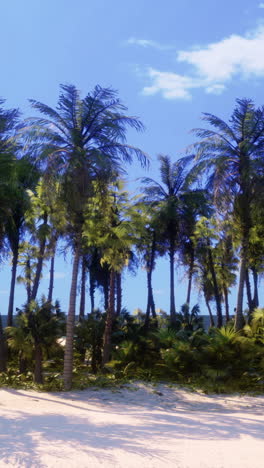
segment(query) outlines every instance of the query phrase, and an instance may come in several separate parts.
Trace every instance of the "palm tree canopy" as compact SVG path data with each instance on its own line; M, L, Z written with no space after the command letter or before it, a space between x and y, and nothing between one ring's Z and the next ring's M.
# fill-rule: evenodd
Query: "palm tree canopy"
M221 195L226 197L229 193L229 198L234 195L247 193L249 197L253 192L249 189L259 169L263 172L264 142L264 107L255 109L253 102L248 99L238 99L236 107L228 124L218 117L208 113L203 114L203 119L213 127L212 129L194 129L193 131L201 140L190 147L196 152L196 164L193 171L197 174L203 171L210 172L210 176L208 182L208 186L213 190L219 202Z
M26 141L37 137L42 149L42 157L48 157L49 163L55 165L62 172L71 165L95 167L99 162L107 165L110 162L118 166L121 160L130 163L135 155L143 165L147 165L147 155L138 148L127 144L126 139L126 131L129 126L140 132L144 128L141 122L135 117L125 115L126 108L117 96L117 92L110 88L103 88L98 85L84 99L80 98L80 93L74 85L61 85L61 91L56 109L35 100L30 100L32 107L45 116L41 118L37 117L28 119L28 127L21 129Z

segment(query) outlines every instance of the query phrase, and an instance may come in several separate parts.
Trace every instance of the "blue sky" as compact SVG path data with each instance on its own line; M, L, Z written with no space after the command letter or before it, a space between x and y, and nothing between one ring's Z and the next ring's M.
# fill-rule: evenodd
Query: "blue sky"
M157 0L74 0L48 0L44 2L32 0L1 2L1 27L0 31L1 59L0 96L6 99L6 107L20 107L26 117L33 115L26 99L33 98L55 106L57 100L60 83L74 83L85 94L97 84L117 89L123 102L128 106L129 114L139 116L147 130L142 134L128 133L129 142L139 146L152 157L150 172L151 177L158 178L156 155L160 153L167 154L176 159L193 140L190 130L201 125L200 118L202 112L211 112L227 120L231 113L237 97L250 97L259 105L264 104L263 93L264 71L264 1L224 0L220 2L209 0L165 0L161 2ZM124 304L131 310L140 307L144 309L146 301L145 280L144 272L140 272L137 278L131 278L125 283ZM168 310L169 275L168 264L163 259L154 275L154 286L157 307ZM70 275L70 258L65 265L63 258L58 258L57 265L55 296L61 298L63 308L67 309ZM0 273L0 288L1 312L5 314L11 269L3 266ZM180 281L176 288L176 303L178 308L185 301L186 285L182 277L182 272L178 272ZM138 163L128 168L128 179L132 181L145 174ZM23 287L17 287L16 307L24 301ZM40 291L46 292L48 281L44 276ZM196 291L193 295L193 303L197 302Z

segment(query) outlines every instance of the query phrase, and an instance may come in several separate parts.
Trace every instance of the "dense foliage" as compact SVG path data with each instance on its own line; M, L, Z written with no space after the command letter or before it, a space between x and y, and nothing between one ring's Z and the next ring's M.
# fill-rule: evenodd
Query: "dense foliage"
M168 156L159 155L160 181L143 176L141 192L132 197L124 185L125 166L137 158L144 167L148 166L148 157L143 151L127 142L126 134L129 127L141 132L143 126L139 119L129 116L116 91L97 86L83 99L74 85L62 85L57 108L35 101L30 103L41 115L22 121L18 110L4 110L4 100L0 100L0 249L2 263L10 257L12 266L7 326L4 330L0 320L0 384L16 386L40 385L49 388L70 389L73 384L82 387L96 380L104 383L132 378L164 379L201 387L209 391L264 391L264 309L259 308L259 283L263 269L264 237L264 108L256 108L249 99L238 100L228 124L212 114L203 114L209 128L193 130L199 140L188 148L186 155L174 161ZM125 268L135 271L140 265L146 270L147 302L146 311L131 315L122 306L122 284ZM72 250L72 278L67 315L63 314L53 298L55 263L59 248ZM168 314L156 311L152 280L160 256L167 256L170 282L170 309ZM186 303L177 312L175 304L175 264L186 269ZM191 296L194 283L203 296L210 316L211 327L206 331L197 305L191 308ZM16 280L25 285L27 300L14 317L14 301ZM50 265L49 286L46 297L38 299L43 267L48 261ZM230 312L229 295L237 280L238 288L235 316ZM96 310L95 303L95 289L100 291L104 299L104 311ZM80 290L80 312L76 315L76 298ZM87 307L88 278L91 307ZM247 305L242 301L246 292ZM216 321L212 311L216 307Z

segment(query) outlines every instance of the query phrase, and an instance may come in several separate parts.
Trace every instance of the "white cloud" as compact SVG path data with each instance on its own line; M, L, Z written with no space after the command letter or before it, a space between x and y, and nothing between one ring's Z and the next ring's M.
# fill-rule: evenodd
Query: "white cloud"
M161 44L156 41L145 39L139 39L132 37L126 41L126 44L139 46L145 48L153 48L159 50L169 50L173 48L172 46L168 45Z
M263 3L259 3L258 7L262 9L264 8L264 3L262 2Z
M222 84L214 84L210 86L209 86L206 88L205 89L206 93L211 94L216 94L218 95L222 93L226 88L226 86Z
M169 72L163 72L150 68L148 71L148 75L152 81L152 85L143 88L143 93L146 95L152 95L161 92L164 97L168 99L180 98L183 99L189 99L192 97L188 90L194 88L195 84L191 78Z
M247 80L253 77L264 78L264 25L254 31L243 36L234 34L217 42L211 43L203 47L196 47L191 50L184 50L176 52L176 61L182 64L188 65L189 69L188 73L182 74L172 71L163 71L153 68L149 68L146 73L150 81L150 85L143 87L143 93L147 95L152 95L159 92L167 99L191 99L191 90L199 88L210 94L220 94L226 89L227 85L233 79L238 77ZM131 44L139 44L145 47L149 46L153 41L146 41L130 39Z
M194 72L199 76L205 80L212 83L222 83L231 79L234 75L239 74L245 77L252 75L259 76L264 76L264 56L263 52L264 46L264 28L262 27L257 29L254 33L246 36L233 35L218 42L210 44L206 47L190 51L180 51L177 58L179 62L184 62L192 65Z

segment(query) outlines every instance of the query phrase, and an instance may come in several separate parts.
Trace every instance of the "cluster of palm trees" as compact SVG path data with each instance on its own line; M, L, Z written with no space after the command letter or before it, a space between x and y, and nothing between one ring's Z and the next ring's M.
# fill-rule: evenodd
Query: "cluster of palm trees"
M61 239L73 252L72 274L67 321L64 360L64 389L71 388L73 365L73 345L76 310L77 286L81 284L80 319L84 318L87 276L89 271L91 310L94 310L94 291L97 286L103 291L106 315L103 343L102 366L109 361L111 354L111 338L114 318L122 312L122 273L125 267L136 268L139 261L143 263L147 274L147 304L144 326L147 331L151 320L158 323L152 286L152 277L158 256L168 255L170 268L170 326L175 327L177 316L175 301L174 269L176 260L186 268L188 279L186 305L190 306L192 285L194 280L204 296L213 326L212 302L215 302L218 328L223 324L223 303L227 322L230 318L228 297L238 275L238 290L235 326L237 331L244 326L243 303L244 287L247 293L249 316L258 305L258 286L263 267L264 246L263 242L264 108L256 109L249 99L238 100L228 124L212 114L203 114L210 129L195 129L199 141L188 149L188 154L174 162L167 156L159 156L160 168L160 180L143 177L141 194L132 198L123 186L124 166L137 158L143 167L148 167L148 157L143 151L127 143L126 132L129 126L140 132L144 127L137 118L128 116L126 107L121 103L116 91L97 86L83 99L75 86L63 84L56 109L31 99L32 106L41 116L21 121L18 110L5 110L0 101L0 195L0 247L3 260L7 254L12 256L12 273L8 314L8 325L13 326L14 295L16 279L26 286L28 315L37 298L44 261L50 259L50 278L47 303L53 302L54 266L58 243ZM18 264L22 273L17 276Z

